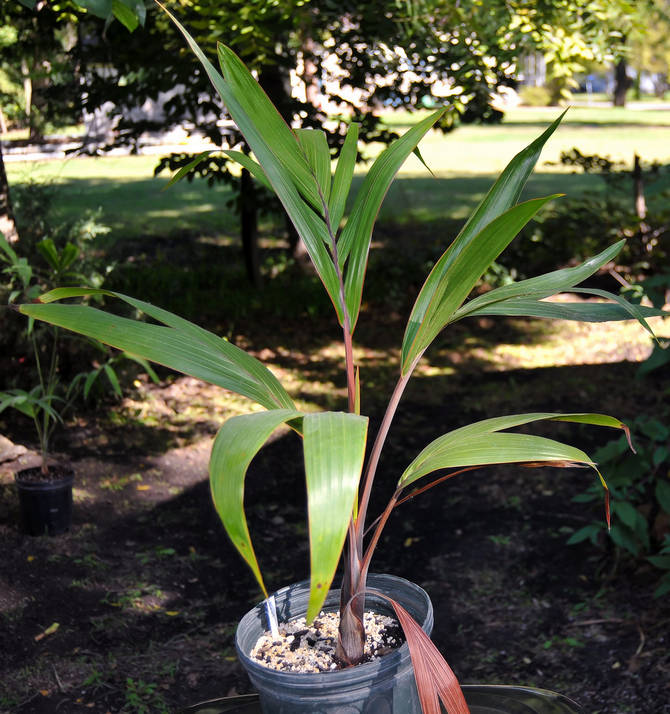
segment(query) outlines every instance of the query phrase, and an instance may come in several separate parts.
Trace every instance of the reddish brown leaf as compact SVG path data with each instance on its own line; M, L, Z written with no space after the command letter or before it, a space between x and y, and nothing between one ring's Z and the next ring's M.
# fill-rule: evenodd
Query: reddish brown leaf
M471 714L457 679L451 669L429 637L421 627L401 605L389 598L406 638L409 648L423 714L441 714L440 700L449 714Z
M585 464L567 460L553 460L555 461L523 462L517 465L528 468L543 468L547 467L560 468L587 468Z
M342 661L349 665L354 665L360 663L364 654L365 635L364 626L361 618L353 610L352 605L353 597L345 606L340 613L339 636L337 644L336 656Z
M637 454L636 450L633 445L631 435L630 429L626 424L622 423L621 426L625 434L629 447L634 454Z

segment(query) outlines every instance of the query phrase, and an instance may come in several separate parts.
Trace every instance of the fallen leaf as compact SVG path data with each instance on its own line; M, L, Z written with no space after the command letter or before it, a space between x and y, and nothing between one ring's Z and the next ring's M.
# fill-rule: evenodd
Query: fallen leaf
M58 630L60 626L58 622L55 622L47 628L41 633L35 636L34 641L40 641L45 637L54 634Z

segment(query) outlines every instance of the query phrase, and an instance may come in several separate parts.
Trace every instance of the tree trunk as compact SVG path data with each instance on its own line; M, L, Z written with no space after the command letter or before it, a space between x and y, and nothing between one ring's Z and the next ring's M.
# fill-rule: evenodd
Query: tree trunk
M635 153L633 171L634 203L635 213L640 221L639 225L640 237L643 253L650 253L653 247L652 243L651 228L645 219L647 214L647 209L644 191L642 169L639 156Z
M615 67L615 84L613 102L614 106L620 107L624 107L626 103L626 94L632 83L632 80L628 77L627 70L627 61L623 58L618 61Z
M259 77L259 83L266 93L285 121L290 125L293 118L293 112L292 101L282 69L277 63L265 66ZM287 215L286 222L290 255L301 263L309 262L307 251L304 245L291 221Z
M260 270L260 265L258 241L258 215L256 197L256 190L251 175L247 169L242 169L240 188L241 240L247 276L255 287L259 289L262 287L262 276Z
M643 183L642 172L639 155L635 154L634 157L633 180L634 188L634 201L635 211L638 218L642 219L646 218L647 211Z
M2 145L0 141L0 231L9 243L18 242L18 235L12 207L9 187L2 152Z

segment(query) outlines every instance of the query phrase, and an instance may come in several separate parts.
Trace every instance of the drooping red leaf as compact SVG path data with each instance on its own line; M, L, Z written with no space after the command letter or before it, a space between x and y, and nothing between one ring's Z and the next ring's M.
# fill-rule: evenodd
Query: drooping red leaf
M449 714L471 714L457 679L453 672L435 645L421 627L401 605L388 597L394 609L399 622L404 632L410 651L418 692L423 714L441 714L440 700Z

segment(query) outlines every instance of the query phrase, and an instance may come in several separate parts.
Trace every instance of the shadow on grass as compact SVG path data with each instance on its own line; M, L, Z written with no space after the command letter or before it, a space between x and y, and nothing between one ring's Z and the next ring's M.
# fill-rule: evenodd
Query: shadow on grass
M164 181L150 178L124 178L120 179L70 178L59 180L58 204L61 215L69 219L79 218L84 211L100 211L100 222L111 227L111 233L100 241L103 246L138 236L174 236L185 232L203 235L229 235L236 241L239 234L239 221L231 203L234 194L229 187L216 185L210 188L204 180L182 181L163 192ZM392 185L381 212L381 218L404 216L406 221L456 218L461 220L476 206L496 178L492 175L467 175L462 177L434 178L399 177ZM579 193L584 187L599 182L596 177L555 173L541 173L531 177L528 191ZM281 222L266 218L261 218L261 226L267 231L281 230ZM353 196L363 180L360 176L355 176Z

